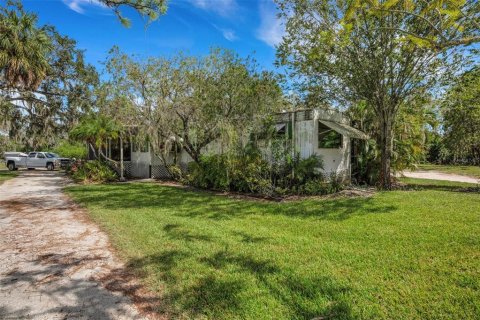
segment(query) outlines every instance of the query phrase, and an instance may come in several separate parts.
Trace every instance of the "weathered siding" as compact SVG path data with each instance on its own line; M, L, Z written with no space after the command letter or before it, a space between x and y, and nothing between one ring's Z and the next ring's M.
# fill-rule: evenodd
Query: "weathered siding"
M150 174L150 165L152 158L150 152L142 152L136 151L138 152L132 152L131 155L131 174L133 177L142 178L149 178Z
M314 154L314 120L307 120L305 121L301 121L295 122L294 126L295 151L299 153L301 158L307 158L313 154Z

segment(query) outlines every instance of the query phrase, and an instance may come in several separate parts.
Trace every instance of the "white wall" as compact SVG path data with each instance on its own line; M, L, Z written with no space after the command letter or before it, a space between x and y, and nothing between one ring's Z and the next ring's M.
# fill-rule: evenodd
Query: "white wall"
M305 121L299 121L294 123L295 128L294 129L295 151L299 153L301 158L307 158L315 153L315 141L314 120L307 120Z
M308 120L295 122L295 139L296 149L300 154L303 159L313 154L319 155L323 159L324 167L324 172L328 174L333 172L339 174L345 174L348 179L350 175L350 154L351 142L349 137L343 135L343 139L342 147L333 149L318 148L318 127L319 119L334 121L348 124L348 118L345 117L340 113L333 110L318 109L314 110L313 120Z
M350 175L350 154L351 142L350 138L344 135L342 141L342 147L333 149L318 148L318 134L315 134L314 139L314 152L322 157L324 164L324 172L328 174L334 172L338 174L345 174ZM318 131L318 121L314 121L314 132L317 133Z
M147 152L132 152L131 155L131 174L133 177L142 178L149 178L151 158L151 155L149 151Z

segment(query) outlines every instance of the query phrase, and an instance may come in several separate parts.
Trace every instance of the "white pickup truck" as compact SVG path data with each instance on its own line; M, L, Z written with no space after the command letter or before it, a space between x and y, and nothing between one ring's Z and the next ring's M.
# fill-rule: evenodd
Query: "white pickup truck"
M5 152L5 164L9 170L16 170L19 168L26 168L30 169L41 168L45 168L50 171L54 170L55 168L60 166L60 160L54 154L47 152L31 152L27 154L18 152Z

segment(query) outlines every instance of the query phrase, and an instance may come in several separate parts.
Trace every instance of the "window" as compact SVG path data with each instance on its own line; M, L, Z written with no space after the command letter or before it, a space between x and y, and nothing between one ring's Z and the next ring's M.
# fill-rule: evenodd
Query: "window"
M32 153L29 153L28 157L31 158L35 158L36 157L36 153L34 152L30 152Z
M331 148L329 149L337 148L341 148L343 143L343 136L339 133L335 131L323 124L323 123L319 122L318 125L318 148Z
M275 128L277 136L278 135L282 135L282 136L286 134L286 127L287 125L283 123L279 124L276 124Z
M291 123L279 123L275 125L275 134L276 138L289 139L293 138L292 137L292 127Z
M38 153L37 156L37 158L41 158L41 159L45 158L45 155L41 153Z

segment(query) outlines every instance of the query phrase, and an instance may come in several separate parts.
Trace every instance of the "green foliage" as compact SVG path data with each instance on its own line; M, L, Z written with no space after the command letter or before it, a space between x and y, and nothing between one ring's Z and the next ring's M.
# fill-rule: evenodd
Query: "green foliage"
M38 87L41 82L46 76L49 69L47 54L51 47L51 42L44 28L37 28L37 15L25 12L20 2L11 1L7 1L7 6L0 6L0 89L14 88L21 89L30 89Z
M455 163L476 164L480 164L480 67L477 66L459 77L447 93L442 104L444 135L443 145L451 152L451 162Z
M192 162L189 169L189 173L187 177L187 183L191 184L200 188L227 191L233 191L271 195L271 190L268 177L268 164L259 156L251 157L218 155L201 156L199 163Z
M116 101L120 100L122 103L101 104L102 112L115 119L127 109L129 114L123 116L122 123L127 123L136 128L138 134L148 136L154 153L160 157L170 150L173 141L182 148L197 162L203 149L213 141L225 143L233 136L242 136L249 133L252 127L258 127L268 115L281 107L282 95L276 76L272 72L260 71L253 59L241 57L228 49L212 48L209 54L201 57L189 56L180 53L170 58L160 57L153 57L141 60L123 53L115 46L110 52L106 65L111 79L107 87L105 100ZM118 105L125 106L122 110L118 110Z
M401 35L400 41L409 42L417 46L439 50L445 50L462 45L466 46L480 41L480 31L478 27L480 22L479 7L477 1L451 0L417 1L413 0L389 0L385 1L350 1L346 2L347 9L341 23L346 33L351 32L355 24L360 23L360 16L381 17L387 17L396 14L404 15L406 23L400 24L393 28Z
M130 19L126 18L121 11L121 7L129 7L137 11L139 14L148 19L148 22L151 22L157 19L161 15L166 13L167 7L167 0L99 0L100 2L113 9L114 12L122 24L126 27L130 27L131 23Z
M73 139L80 141L85 141L97 147L103 147L107 143L108 139L117 139L123 130L122 126L110 118L102 115L93 115L86 117L76 126L70 131L69 136Z
M63 157L80 160L81 159L86 159L87 155L87 149L84 143L76 142L71 142L66 140L62 140L54 149L54 152L58 154L62 157Z
M61 139L65 137L67 133L83 114L89 111L93 104L93 89L98 83L98 76L94 67L86 63L84 59L84 52L76 47L76 42L69 37L60 35L54 27L49 25L38 25L38 20L35 14L25 12L20 4L16 2L6 1L6 5L0 8L0 109L1 129L6 131L11 139L25 148L34 150L51 148Z
M453 163L453 156L451 151L445 143L443 136L437 135L428 145L426 161L433 164L446 164Z
M402 137L396 136L402 108L406 110L413 100L437 91L444 81L450 81L455 72L470 61L469 56L470 48L461 45L480 41L478 24L480 7L475 0L455 8L454 12L461 13L460 17L449 19L450 13L442 11L456 0L448 1L323 1L277 0L281 13L286 22L286 33L278 49L278 64L287 66L305 94L332 105L351 106L364 102L374 115L375 136L381 165L378 177L381 187L387 189L391 188L392 167L401 167L396 159L416 158L420 150L404 143ZM430 2L435 2L432 8L442 7L439 11L431 9ZM409 122L408 112L403 117ZM451 25L452 20L460 25Z
M402 106L398 112L397 119L393 132L393 147L391 167L394 172L400 172L408 168L414 168L415 165L425 160L427 156L429 146L432 142L428 139L434 139L432 130L435 130L438 126L438 121L436 113L428 96L416 96L410 100L408 104ZM353 140L354 155L352 166L352 175L357 183L361 183L374 184L378 183L381 171L380 156L381 152L378 142L380 133L375 113L372 108L368 107L364 101L351 107L347 112L353 123L356 127L369 135L372 139L365 141Z
M172 179L178 181L182 181L184 178L184 173L179 165L174 164L167 167L167 168L172 177Z
M298 186L298 194L305 195L322 195L333 194L338 192L344 189L344 185L342 181L342 178L337 176L337 175L333 173L329 175L328 179L321 177L315 178L308 180L302 185Z
M253 149L249 152L240 152L226 154L202 156L198 163L192 162L185 182L200 188L258 194L269 197L273 197L290 194L304 194L308 195L333 193L342 189L343 185L340 179L334 175L326 178L321 171L323 163L317 155L302 160L298 155L287 157L282 161L277 160L273 165L263 158L261 153Z
M110 168L107 163L99 160L95 160L93 161L78 161L69 168L68 172L75 181L81 183L87 184L92 183L101 183L117 181L118 177L115 171Z

